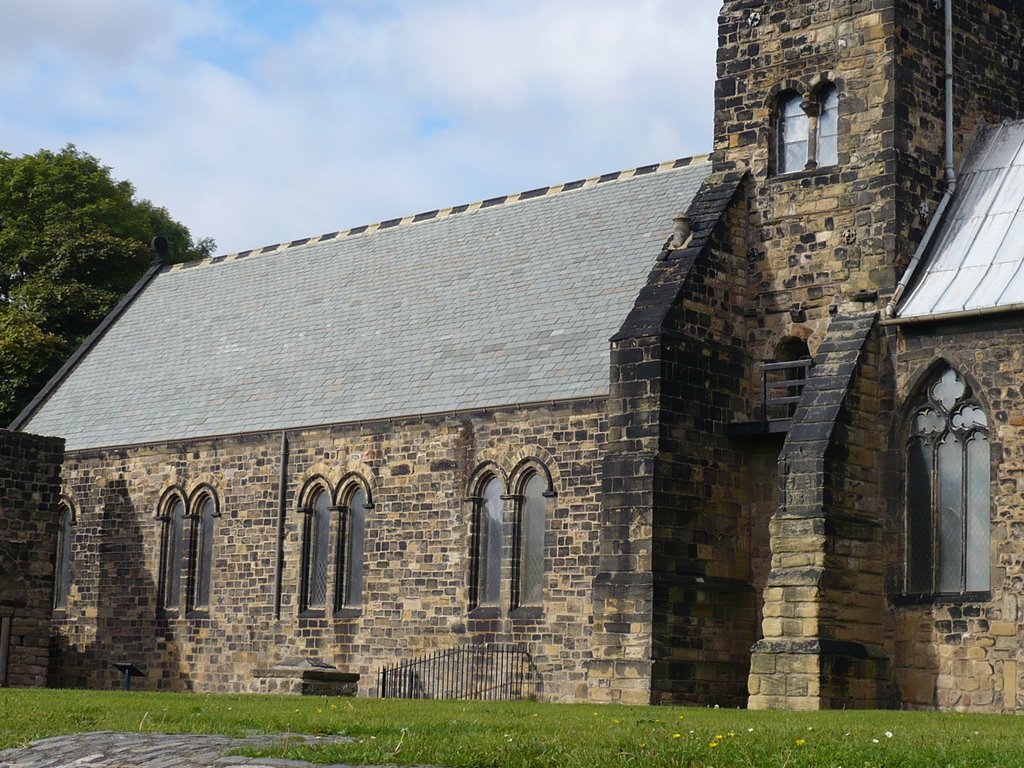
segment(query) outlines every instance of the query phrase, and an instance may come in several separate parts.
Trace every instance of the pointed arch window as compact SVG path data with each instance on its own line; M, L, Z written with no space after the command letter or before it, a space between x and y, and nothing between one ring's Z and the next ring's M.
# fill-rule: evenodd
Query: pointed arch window
M187 608L190 612L207 610L210 605L215 527L215 520L219 515L216 500L211 491L204 491L195 499L190 517L190 542L189 575Z
M185 505L181 497L175 494L165 501L158 517L161 523L161 536L159 574L159 589L158 604L161 609L167 611L179 609L183 548L183 533L185 513Z
M330 542L331 503L329 490L317 485L310 495L309 503L304 508L302 569L300 607L302 611L324 609L327 601L329 550Z
M354 483L345 490L342 504L335 508L339 511L338 537L336 547L335 586L335 595L334 608L336 612L348 608L359 608L362 604L364 581L364 563L366 532L366 512L370 505L366 489L362 483Z
M53 607L57 610L66 610L71 586L71 562L74 528L74 514L69 504L61 503L59 510L59 525L58 529L54 581L54 594Z
M502 481L497 477L492 475L483 482L479 495L474 498L470 588L470 607L498 607L501 601L501 567L502 535L504 520L504 503Z
M906 457L907 592L918 594L957 594L988 591L990 587L990 455L987 416L960 375L950 367L944 365L932 378L912 413Z

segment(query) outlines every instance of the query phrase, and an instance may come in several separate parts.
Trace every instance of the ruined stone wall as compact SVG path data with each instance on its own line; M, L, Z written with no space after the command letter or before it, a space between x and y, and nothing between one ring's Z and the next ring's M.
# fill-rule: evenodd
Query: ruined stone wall
M73 454L65 464L65 484L78 505L79 520L73 555L75 581L65 616L55 624L60 650L60 683L112 687L119 680L107 661L129 660L147 672L135 687L213 691L259 690L262 684L252 673L301 657L359 674L359 693L373 693L378 667L428 651L479 642L520 643L531 653L542 682L541 697L551 700L585 698L585 663L590 659L591 589L597 564L600 463L607 431L604 400L288 432L280 619L275 617L277 542L282 445L280 433L229 437ZM502 607L493 618L470 618L468 591L472 505L466 502L470 473L485 460L493 463L505 478L521 460L532 457L549 467L556 497L549 499L545 540L545 585L541 610L509 611L511 563L504 559ZM335 486L354 471L369 482L374 507L368 509L363 607L328 616L299 616L302 523L298 495L308 479L319 475ZM188 494L205 482L217 492L222 514L215 523L211 608L195 616L157 610L161 524L156 518L162 496L174 486ZM506 540L511 536L512 501L505 510Z
M895 676L902 702L908 707L990 711L1020 711L1024 704L1024 683L1020 661L1024 640L1019 630L1024 608L1024 472L1024 401L1021 397L1024 335L1018 318L961 324L900 326L894 334L899 404L906 405L929 368L942 358L962 374L985 409L988 420L992 470L991 501L991 599L900 599L905 590L905 565L901 547L892 547L888 568L888 582L896 624ZM895 538L904 539L904 486L895 489L900 499L892 529ZM904 470L903 431L898 429L894 460L901 477Z
M0 642L7 646L0 648L0 682L13 686L46 686L49 661L50 630L59 521L60 465L63 454L63 440L0 430Z

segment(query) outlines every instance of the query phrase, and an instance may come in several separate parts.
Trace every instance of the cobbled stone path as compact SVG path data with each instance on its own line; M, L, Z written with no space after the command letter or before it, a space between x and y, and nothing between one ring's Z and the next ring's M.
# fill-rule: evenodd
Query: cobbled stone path
M235 768L242 765L251 768L310 768L313 764L299 760L247 757L226 754L244 747L257 747L291 742L312 743L337 743L351 740L342 736L267 735L238 738L216 735L133 733L120 733L107 731L54 737L33 742L30 746L0 751L0 768ZM315 768L351 768L338 764L331 766L319 765Z

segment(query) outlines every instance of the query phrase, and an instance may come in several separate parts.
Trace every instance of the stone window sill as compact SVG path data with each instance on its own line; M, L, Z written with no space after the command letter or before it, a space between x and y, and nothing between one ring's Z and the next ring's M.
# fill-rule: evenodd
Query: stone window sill
M501 609L496 606L480 606L470 610L468 617L470 619L496 619L501 617Z
M982 592L946 593L932 593L920 594L908 593L891 596L891 602L897 606L905 606L939 604L954 604L980 602L990 602L993 596L989 590Z
M334 612L333 618L340 620L348 620L360 618L362 615L362 607L342 607Z
M773 183L783 183L793 181L802 181L806 179L813 179L819 177L825 177L840 173L840 165L829 165L815 168L783 173L774 173L769 175L769 181Z
M538 620L543 618L543 608L540 606L521 606L512 610L509 615L511 619L532 620Z

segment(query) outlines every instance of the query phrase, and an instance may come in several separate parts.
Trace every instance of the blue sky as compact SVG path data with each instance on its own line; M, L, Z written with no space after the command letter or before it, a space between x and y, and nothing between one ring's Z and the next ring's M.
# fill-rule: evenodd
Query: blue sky
M620 169L710 151L717 3L713 0L417 0L293 0L0 0L0 149L16 155L73 143L136 184L139 195L165 207L197 236L214 236L222 254Z

